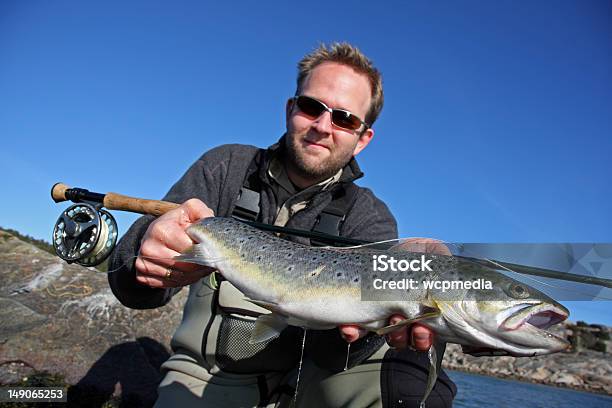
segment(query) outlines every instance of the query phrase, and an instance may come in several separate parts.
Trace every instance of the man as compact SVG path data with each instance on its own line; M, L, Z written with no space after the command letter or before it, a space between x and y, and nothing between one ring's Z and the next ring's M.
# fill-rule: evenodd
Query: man
M266 223L306 230L321 230L345 237L377 241L397 238L396 222L387 208L370 190L356 186L353 181L362 175L354 157L368 145L374 136L372 125L382 109L383 94L380 74L359 50L349 44L335 44L329 49L323 46L305 57L299 64L296 96L288 100L286 106L287 132L277 144L265 150L251 146L224 145L205 153L172 188L164 199L183 204L157 219L144 217L135 222L117 247L109 266L114 269L126 263L131 265L109 276L110 287L122 303L131 308L153 308L166 304L181 287L191 286L182 321L172 340L173 356L162 366L165 376L160 385L157 406L289 406L300 374L297 406L417 406L425 387L427 360L425 354L406 349L409 344L421 350L427 350L432 342L429 330L421 326L391 334L387 340L398 350L389 350L383 339L352 325L341 326L340 330L309 331L304 345L302 371L297 373L302 351L303 330L293 327L284 330L280 337L264 344L250 345L247 340L256 316L267 311L244 301L237 289L223 281L217 291L209 283L210 268L174 262L170 259L194 244L185 233L185 228L203 218L213 216L238 216ZM454 386L443 373L427 406L449 406L455 391ZM316 244L305 238L286 236L293 241ZM127 261L135 254L140 256L131 264ZM402 316L392 316L391 323L400 320Z

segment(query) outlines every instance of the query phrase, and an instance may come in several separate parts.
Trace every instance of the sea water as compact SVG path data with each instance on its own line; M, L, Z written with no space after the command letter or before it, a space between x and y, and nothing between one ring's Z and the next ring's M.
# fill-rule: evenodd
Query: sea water
M501 379L485 376L447 370L449 376L457 386L458 392L454 400L453 407L458 408L510 407L515 408L561 408L565 407L580 408L612 408L612 397L598 394L589 393L561 388L511 380Z

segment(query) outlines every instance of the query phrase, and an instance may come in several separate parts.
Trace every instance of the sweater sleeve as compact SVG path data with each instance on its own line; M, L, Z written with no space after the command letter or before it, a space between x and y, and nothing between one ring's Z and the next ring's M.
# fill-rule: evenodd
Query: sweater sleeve
M114 271L108 274L109 283L112 291L119 301L125 306L136 309L147 309L159 307L168 303L174 294L178 292L181 288L169 288L165 289L153 288L141 284L136 281L135 258L139 252L141 240L150 225L155 218L151 216L143 216L134 223L120 240L110 257L108 269ZM177 203L181 203L191 198L199 198L217 214L219 209L219 197L230 163L231 155L229 147L227 145L218 147L207 152L195 162L170 190L163 199Z

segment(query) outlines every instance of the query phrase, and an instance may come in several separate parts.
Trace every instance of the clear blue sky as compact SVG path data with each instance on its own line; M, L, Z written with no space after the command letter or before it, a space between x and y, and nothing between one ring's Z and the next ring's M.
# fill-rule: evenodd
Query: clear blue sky
M612 3L608 1L456 1L310 2L297 6L284 2L230 1L225 4L197 1L155 2L7 1L0 2L0 120L2 188L0 195L0 224L48 241L56 218L65 205L56 205L48 198L51 185L59 181L101 192L113 191L148 198L160 198L200 153L221 143L273 144L284 131L284 105L295 89L296 61L320 42L349 41L360 47L383 71L386 101L372 144L358 157L366 176L362 181L386 201L398 219L401 236L429 236L453 242L612 242L612 166ZM571 303L573 318L612 323L607 302ZM115 213L121 231L125 231L136 216Z

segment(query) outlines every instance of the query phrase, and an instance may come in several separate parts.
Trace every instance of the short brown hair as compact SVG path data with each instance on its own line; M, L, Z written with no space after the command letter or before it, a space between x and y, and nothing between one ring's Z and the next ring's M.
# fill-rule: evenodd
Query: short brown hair
M304 81L314 68L324 62L336 62L346 65L367 76L371 87L371 104L364 120L371 126L375 121L379 115L383 107L384 99L381 74L374 66L371 60L364 55L357 47L347 43L334 43L328 48L325 44L321 44L316 50L304 56L298 64L298 69L297 88L296 95L300 94Z

